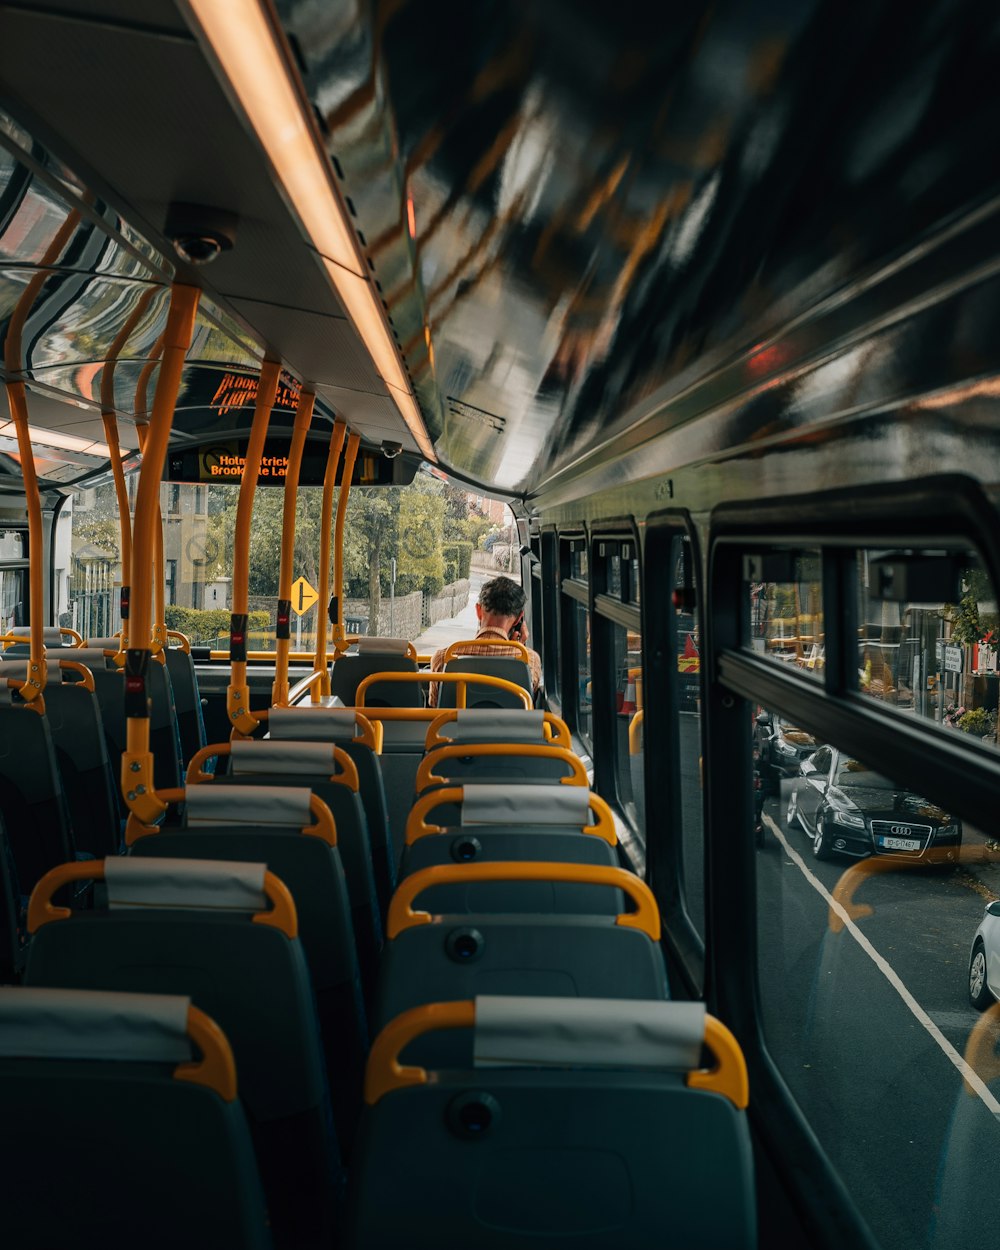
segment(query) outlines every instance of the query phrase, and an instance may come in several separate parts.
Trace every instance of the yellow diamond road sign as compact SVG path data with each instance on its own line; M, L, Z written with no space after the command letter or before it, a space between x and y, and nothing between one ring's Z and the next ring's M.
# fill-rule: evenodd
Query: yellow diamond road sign
M319 596L317 591L304 577L300 577L293 584L291 588L291 606L294 612L300 616L310 609L318 600Z

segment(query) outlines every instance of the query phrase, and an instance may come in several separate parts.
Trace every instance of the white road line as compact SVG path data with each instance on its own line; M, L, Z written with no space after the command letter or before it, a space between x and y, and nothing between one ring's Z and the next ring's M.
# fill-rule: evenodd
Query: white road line
M1000 1103L987 1086L944 1035L916 1000L891 966L878 952L844 909L812 872L801 856L790 844L773 819L765 813L761 817L781 844L788 856L807 880L840 918L846 929L874 963L915 1017L995 1118L1000 1120Z

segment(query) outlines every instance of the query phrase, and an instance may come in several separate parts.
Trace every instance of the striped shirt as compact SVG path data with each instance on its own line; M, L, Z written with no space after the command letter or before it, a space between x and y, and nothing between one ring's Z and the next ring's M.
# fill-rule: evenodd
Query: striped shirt
M498 645L487 650L476 647L463 652L461 644L455 644L453 659L456 654L483 655L501 657L521 658L520 650L509 645L505 646L499 644L511 642L502 630L491 627L483 627L476 635L476 641L496 639ZM541 658L532 648L527 648L529 657L528 664L531 676L533 693L537 691L541 682ZM444 655L449 648L440 648L434 653L430 667L432 671L443 671L445 667ZM429 684L428 706L438 706L439 683L433 682Z

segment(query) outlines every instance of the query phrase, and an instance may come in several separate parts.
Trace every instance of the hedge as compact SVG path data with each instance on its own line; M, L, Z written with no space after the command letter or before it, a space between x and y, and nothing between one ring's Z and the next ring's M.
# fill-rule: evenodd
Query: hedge
M171 605L165 608L165 623L168 628L185 634L191 642L196 644L229 634L231 615L227 609L200 609ZM272 624L270 612L263 610L249 612L248 628L252 630L268 632Z
M467 541L458 541L443 545L442 552L445 561L444 576L444 584L448 585L452 583L469 577L470 573L473 544Z

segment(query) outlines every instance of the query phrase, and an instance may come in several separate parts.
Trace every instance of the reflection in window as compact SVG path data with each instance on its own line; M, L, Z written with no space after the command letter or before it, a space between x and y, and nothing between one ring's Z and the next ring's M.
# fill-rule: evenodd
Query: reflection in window
M821 580L820 552L777 552L749 558L750 628L750 645L754 651L810 675L820 676L826 659Z
M11 628L28 624L25 609L26 569L0 569L0 633L6 634Z
M643 783L644 753L643 723L644 717L641 634L617 624L612 627L613 656L616 679L616 723L614 743L618 794L622 805L633 824L641 833L645 828Z
M589 564L586 543L585 539L575 539L570 543L569 576L575 579L587 580L589 573Z
M945 602L943 589L935 601L912 602L885 596L885 567L901 559L891 553L864 551L858 552L858 687L865 694L909 715L934 721L992 745L997 744L998 670L998 623L996 592L974 552L925 554L924 570L941 569L943 581L954 567L955 602Z
M589 611L585 606L574 601L573 606L575 629L575 652L577 671L577 730L590 744L592 741L592 691L591 668L590 629Z
M759 831L756 874L761 1021L768 1050L881 1245L949 1250L984 1250L995 1242L997 1203L991 1192L984 1208L975 1160L1000 1161L1000 1125L994 1113L999 1092L996 1022L975 1012L1000 994L1000 925L996 937L993 990L983 990L987 959L976 960L977 927L984 918L979 897L993 868L987 834L962 823L935 798L913 791L850 750L820 741L779 710L755 708L752 731L753 770ZM976 1091L962 1079L967 1061L985 1084ZM941 872L961 859L962 871Z
M682 833L681 848L685 894L690 917L701 937L705 937L704 880L704 844L701 741L701 667L700 644L693 589L693 564L688 539L676 539L674 546L674 584L677 700L679 715L677 725Z

